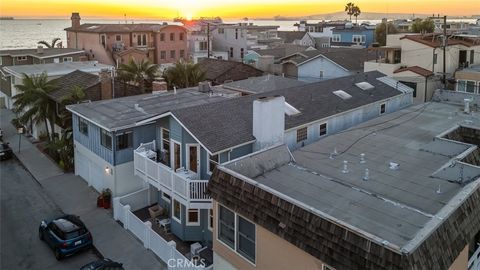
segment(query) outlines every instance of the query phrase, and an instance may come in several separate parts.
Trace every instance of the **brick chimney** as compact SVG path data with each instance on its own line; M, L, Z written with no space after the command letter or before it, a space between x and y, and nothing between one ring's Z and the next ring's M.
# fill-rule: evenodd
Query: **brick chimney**
M103 100L112 98L112 84L111 71L107 69L103 69L99 72L100 88L100 98Z
M167 85L167 83L163 80L156 80L152 82L152 92L160 91L164 91L168 90Z
M80 22L81 20L80 16L78 12L74 12L73 14L72 12L71 20L71 24L72 28L78 28L80 26Z

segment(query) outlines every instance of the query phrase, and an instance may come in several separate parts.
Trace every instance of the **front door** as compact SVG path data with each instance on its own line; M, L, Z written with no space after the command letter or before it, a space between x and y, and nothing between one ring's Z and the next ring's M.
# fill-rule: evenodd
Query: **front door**
M187 144L187 169L194 173L198 175L199 171L199 162L200 164L199 157L199 146L196 144Z
M171 140L172 144L172 161L171 163L173 167L174 172L175 171L181 167L181 145L177 142L173 140Z

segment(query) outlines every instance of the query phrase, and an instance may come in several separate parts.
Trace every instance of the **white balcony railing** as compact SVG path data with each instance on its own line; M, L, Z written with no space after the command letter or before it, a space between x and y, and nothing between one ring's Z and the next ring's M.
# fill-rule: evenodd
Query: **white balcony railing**
M187 172L175 172L170 168L162 163L156 162L155 142L145 144L141 144L134 152L134 166L135 174L140 176L154 186L168 194L174 195L175 197L183 199L184 202L191 206L191 203L197 203L198 208L208 207L212 200L206 193L207 190L208 180L198 180L193 177Z

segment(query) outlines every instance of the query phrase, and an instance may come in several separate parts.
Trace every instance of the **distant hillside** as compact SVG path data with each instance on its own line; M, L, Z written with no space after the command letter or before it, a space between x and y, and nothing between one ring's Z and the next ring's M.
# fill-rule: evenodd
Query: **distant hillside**
M275 20L344 20L350 17L343 11L339 12L329 13L323 14L319 14L304 16L292 17L280 16L276 16L272 18L262 18L268 20L274 19ZM395 13L389 13L388 16L389 19L412 19L413 17L418 18L424 18L432 15L430 14L417 14ZM360 20L380 20L383 18L387 17L387 13L363 12L358 18Z

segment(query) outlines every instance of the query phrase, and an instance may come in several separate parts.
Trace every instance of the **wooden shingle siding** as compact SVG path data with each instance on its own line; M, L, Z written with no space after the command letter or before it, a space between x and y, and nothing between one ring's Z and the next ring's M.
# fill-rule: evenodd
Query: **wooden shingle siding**
M208 189L211 196L220 203L251 220L308 253L338 270L343 269L353 270L358 269L447 269L473 237L480 229L480 189L478 189L431 235L416 249L410 254L403 254L384 247L321 217L240 179L234 177L216 168L210 180ZM280 223L286 224L285 228L281 229Z

